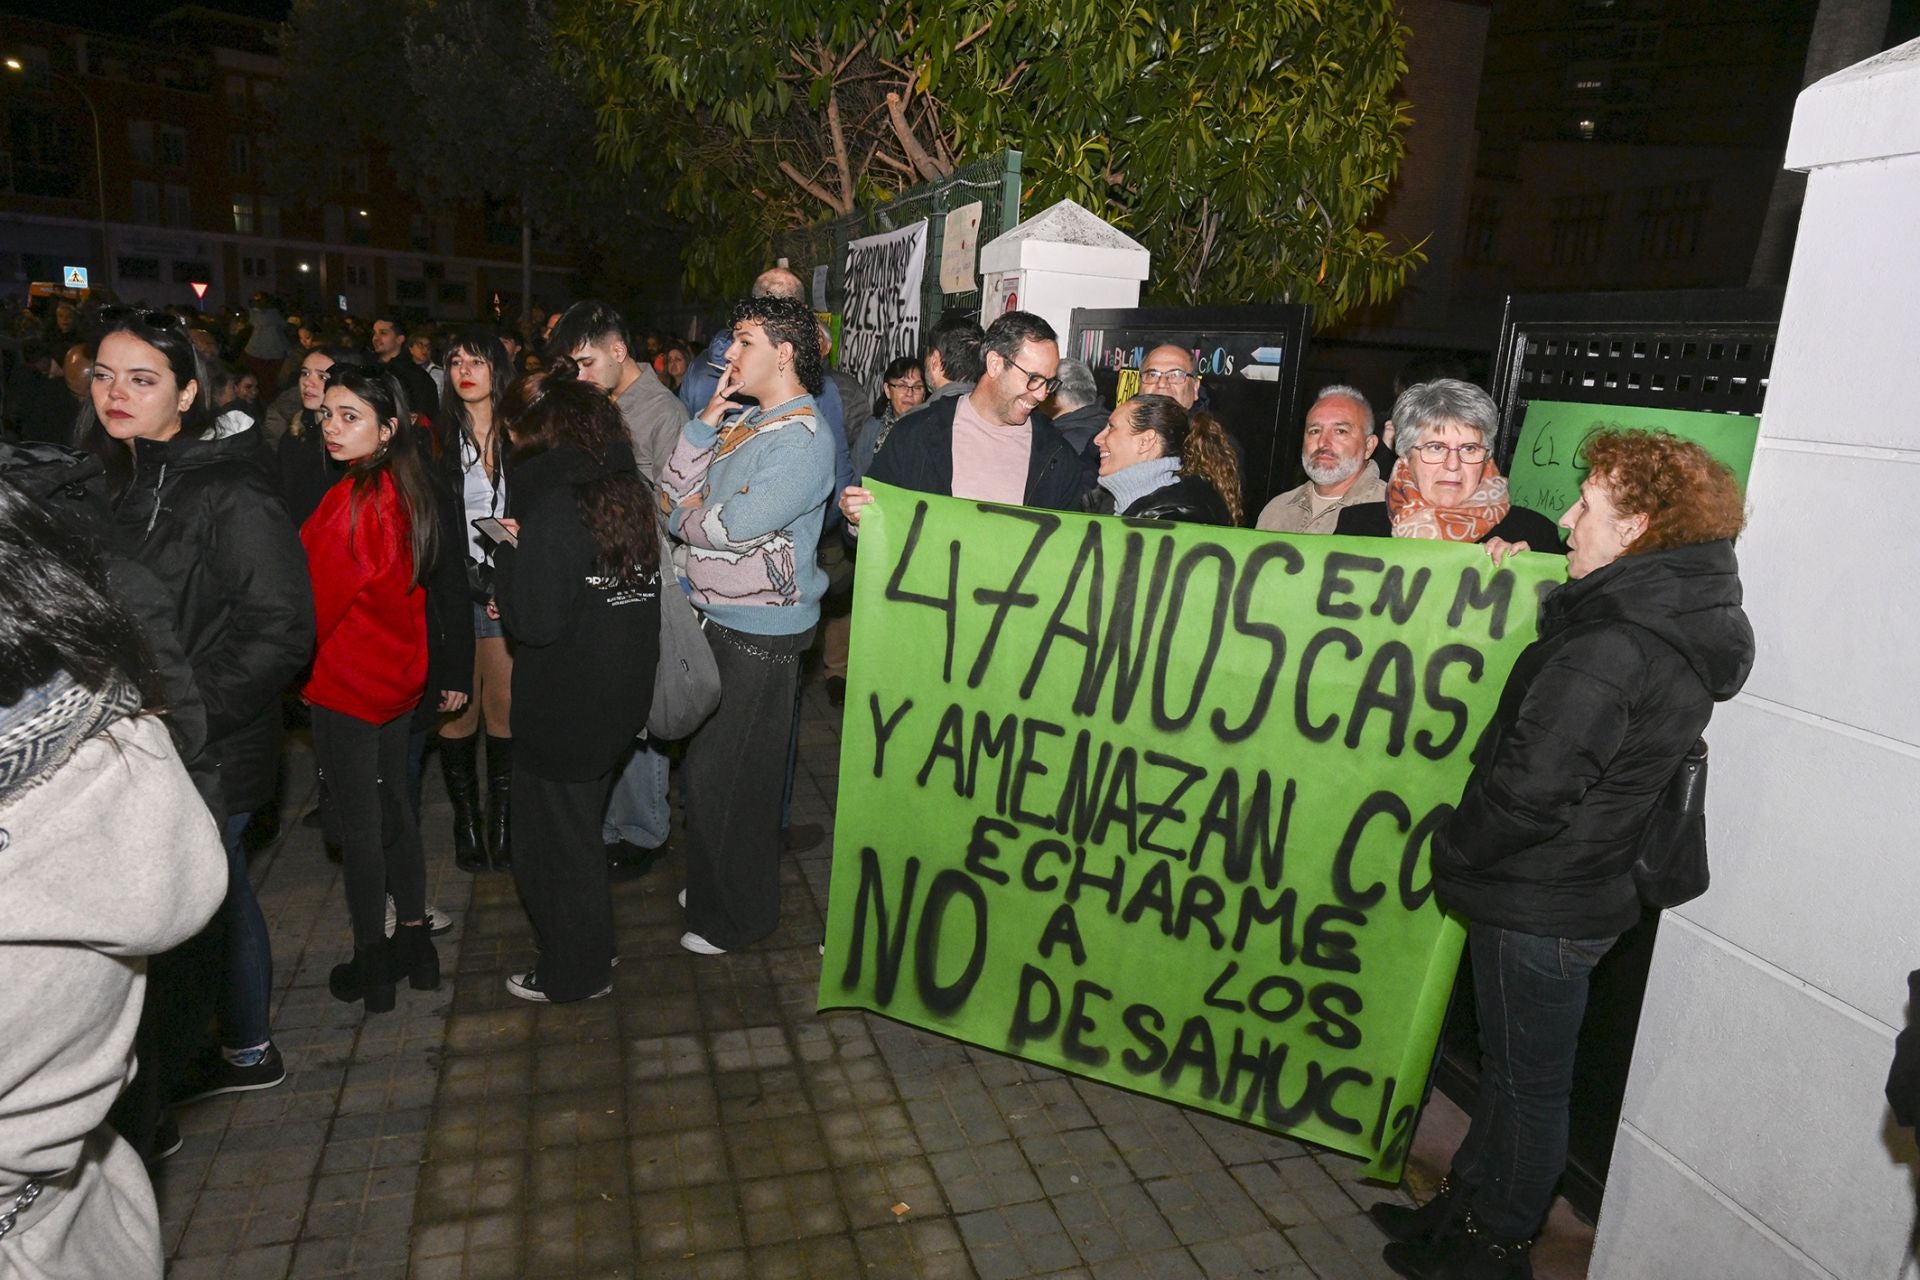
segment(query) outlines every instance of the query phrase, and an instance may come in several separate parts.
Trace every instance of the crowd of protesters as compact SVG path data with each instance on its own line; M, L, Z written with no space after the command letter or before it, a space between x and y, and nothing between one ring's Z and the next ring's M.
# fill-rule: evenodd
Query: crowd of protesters
M554 1004L606 996L615 978L610 879L649 873L671 840L670 781L681 781L684 949L705 957L755 947L780 925L780 855L813 839L789 820L802 660L819 639L829 699L844 700L849 636L844 590L872 481L975 500L1220 526L1248 524L1241 444L1210 410L1194 353L1169 343L1146 352L1138 394L1110 406L1040 316L946 317L867 386L828 365L829 341L790 271L765 272L703 350L633 333L614 309L589 301L511 330L479 324L434 329L391 314L310 324L263 295L234 313L57 306L4 319L19 346L0 451L0 803L31 906L0 940L31 945L36 984L74 1017L35 1020L33 1033L84 1065L37 1083L50 1097L31 1117L0 1111L0 1197L59 1182L67 1235L102 1222L81 1273L137 1273L158 1241L140 1167L179 1147L171 1109L221 1093L274 1087L286 1074L270 1023L273 955L247 870L248 831L273 820L282 740L289 724L311 728L324 842L340 861L350 948L330 974L331 994L375 1014L441 981L434 937L451 919L428 901L420 819L425 753L438 750L459 869L514 876L538 958L506 983L515 997ZM1562 514L1515 507L1494 458L1494 402L1464 378L1432 375L1400 388L1386 422L1353 386L1323 388L1307 412L1300 460L1308 482L1264 504L1257 530L1478 543L1495 564L1522 553L1566 555L1569 582L1546 600L1538 642L1520 658L1458 810L1432 841L1436 894L1468 924L1487 1062L1484 1091L1442 1197L1418 1211L1381 1210L1391 1266L1411 1277L1519 1276L1565 1158L1567 1097L1588 972L1638 916L1631 876L1637 830L1717 702L1737 692L1753 657L1731 545L1743 519L1732 476L1697 447L1658 434L1603 434L1579 502ZM679 593L698 613L720 677L719 708L682 743L647 738L665 601ZM83 919L110 884L112 928ZM24 1151L59 1152L60 1172L21 1161Z

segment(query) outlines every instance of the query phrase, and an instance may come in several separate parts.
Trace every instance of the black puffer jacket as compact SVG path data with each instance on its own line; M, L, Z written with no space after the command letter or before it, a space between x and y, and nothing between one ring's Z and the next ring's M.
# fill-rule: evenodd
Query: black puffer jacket
M1522 653L1511 673L1457 810L1432 840L1434 886L1443 905L1469 920L1542 936L1593 938L1616 934L1636 923L1641 911L1631 872L1635 842L1658 795L1709 721L1713 704L1737 694L1752 667L1754 648L1731 543L1722 541L1623 558L1551 592L1542 610L1540 637Z
M1221 526L1233 524L1228 506L1216 488L1201 476L1180 473L1172 482L1153 491L1136 500L1121 514L1129 518L1154 519ZM1095 514L1115 514L1115 499L1104 487L1096 487L1083 498L1083 508Z
M90 454L52 444L32 443L17 445L0 443L0 479L15 485L100 556L110 588L120 604L133 614L158 674L166 702L164 717L177 751L203 797L217 815L225 810L216 771L206 755L206 718L192 669L175 632L175 609L168 592L146 568L110 547L112 521L102 462Z
M659 650L659 578L654 575L643 587L609 589L592 579L597 546L579 517L575 489L619 469L636 471L631 452L604 465L572 447L559 447L514 464L509 507L520 525L518 546L500 546L495 553L495 586L503 623L516 644L512 678L516 764L545 779L583 782L607 775L646 726Z
M278 695L310 657L314 638L312 599L304 552L278 496L258 429L217 440L142 441L136 446L134 476L115 504L114 535L118 549L150 570L174 599L177 631L207 713L208 756L217 764L228 814L246 813L268 802L273 791L281 725Z

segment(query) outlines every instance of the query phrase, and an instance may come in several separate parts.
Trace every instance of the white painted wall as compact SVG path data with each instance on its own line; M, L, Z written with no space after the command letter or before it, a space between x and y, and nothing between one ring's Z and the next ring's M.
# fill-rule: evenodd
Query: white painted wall
M1664 922L1653 967L1590 1274L1598 1279L1889 1280L1906 1272L1920 1166L1911 1135L1895 1128L1881 1092L1896 1030L1906 1024L1905 973L1920 966L1920 526L1912 494L1920 490L1920 40L1818 82L1799 98L1787 163L1811 175L1749 490L1751 525L1738 550L1760 657L1746 691L1714 716L1710 818L1714 889Z

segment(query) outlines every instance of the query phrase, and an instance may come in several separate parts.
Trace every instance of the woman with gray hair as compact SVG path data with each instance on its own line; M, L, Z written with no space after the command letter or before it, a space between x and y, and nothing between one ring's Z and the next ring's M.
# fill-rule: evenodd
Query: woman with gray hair
M1497 410L1490 396L1476 385L1453 379L1438 379L1409 387L1395 402L1392 417L1396 431L1394 447L1400 457L1388 482L1385 501L1353 505L1340 513L1336 534L1432 539L1485 544L1497 563L1510 551L1533 550L1564 554L1565 548L1550 517L1511 504L1507 481L1492 459L1491 440L1497 425Z

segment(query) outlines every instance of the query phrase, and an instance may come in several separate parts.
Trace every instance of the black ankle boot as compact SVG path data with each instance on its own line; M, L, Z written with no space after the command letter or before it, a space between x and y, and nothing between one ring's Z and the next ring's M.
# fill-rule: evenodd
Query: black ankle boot
M1457 1194L1456 1184L1450 1175L1442 1179L1435 1196L1425 1204L1416 1208L1388 1202L1375 1203L1368 1210L1369 1216L1389 1239L1398 1242L1423 1243L1458 1231L1460 1221L1466 1210L1465 1197Z
M493 867L499 870L511 867L510 807L512 739L489 735L486 739L486 759L488 815L487 832Z
M395 1007L395 990L389 943L383 942L369 946L356 944L352 961L334 966L329 977L329 990L335 998L344 1002L364 1001L366 1012L388 1012Z
M478 733L461 738L441 738L439 746L446 788L453 811L453 834L458 868L470 872L488 869L487 856L481 829L479 781L477 771Z
M414 990L438 990L441 976L439 961L427 923L415 924L398 923L392 939L392 973L395 980L404 975Z
M1451 1232L1420 1242L1392 1243L1383 1250L1383 1259L1396 1274L1414 1280L1533 1280L1529 1254L1533 1239L1494 1238L1476 1223L1470 1210L1463 1210Z

